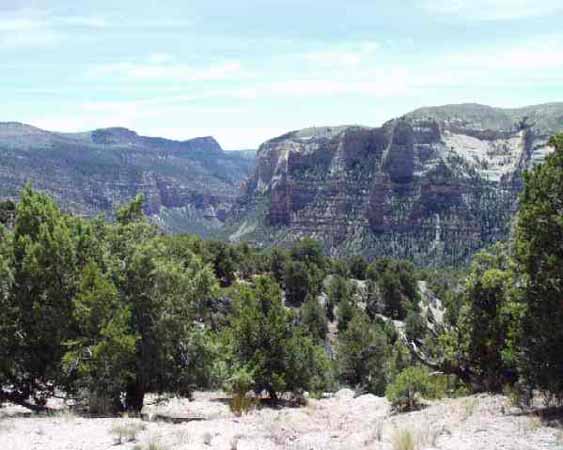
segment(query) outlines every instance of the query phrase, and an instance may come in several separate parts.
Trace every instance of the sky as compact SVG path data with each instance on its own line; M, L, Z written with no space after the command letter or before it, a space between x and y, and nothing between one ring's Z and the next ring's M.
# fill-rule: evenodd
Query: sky
M0 0L0 121L17 121L56 131L80 131L120 125L146 135L182 139L213 135L225 149L257 148L261 142L291 130L314 126L349 124L375 126L419 107L452 103L473 102L503 107L514 107L563 100L563 0L133 0Z

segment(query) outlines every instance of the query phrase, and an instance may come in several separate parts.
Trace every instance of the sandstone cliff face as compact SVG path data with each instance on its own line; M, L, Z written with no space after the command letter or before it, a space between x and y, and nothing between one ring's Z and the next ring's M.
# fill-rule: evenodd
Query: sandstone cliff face
M523 170L542 160L548 151L546 143L550 135L563 129L563 104L551 104L517 110L503 110L477 105L462 105L421 109L374 129L357 127L318 128L291 133L263 144L258 152L256 170L234 212L232 239L247 239L266 244L287 242L305 235L320 239L334 256L360 252L369 257L390 256L411 258L421 264L456 264L466 260L478 249L506 236L517 207L517 196L522 186L521 175Z
M16 199L19 191L26 182L32 182L34 187L52 195L65 210L82 215L111 214L115 208L141 192L146 195L146 212L166 230L174 232L193 232L205 235L211 230L220 228L239 191L241 182L249 175L254 166L253 158L236 152L224 152L216 141L209 137L180 142L160 138L144 137L124 128L113 128L73 134L54 133L17 123L0 123L0 198Z

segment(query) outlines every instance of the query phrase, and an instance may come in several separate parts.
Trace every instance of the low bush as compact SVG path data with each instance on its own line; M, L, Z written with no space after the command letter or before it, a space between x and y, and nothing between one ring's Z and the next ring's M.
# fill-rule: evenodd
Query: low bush
M400 412L405 411L410 411L420 408L420 398L438 398L444 393L437 391L437 384L432 380L432 376L422 367L413 366L405 369L398 375L394 382L387 386L386 393L387 399L391 402L393 409Z
M256 406L257 400L249 395L248 393L253 385L254 380L251 372L244 368L240 368L229 378L225 386L228 392L230 392L232 396L229 405L232 412L238 417L246 414Z

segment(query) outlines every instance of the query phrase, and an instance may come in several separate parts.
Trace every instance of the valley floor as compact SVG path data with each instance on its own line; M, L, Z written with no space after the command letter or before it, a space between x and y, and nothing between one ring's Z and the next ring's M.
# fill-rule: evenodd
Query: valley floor
M352 391L342 390L331 398L309 401L305 407L275 409L263 408L239 418L233 416L224 397L216 393L198 393L193 402L176 398L159 403L150 404L144 409L148 415L192 416L204 419L181 424L126 418L82 418L63 411L49 416L28 416L19 407L7 406L0 410L0 449L5 450L108 450L158 450L186 449L259 450L289 449L294 450L345 450L368 449L395 450L393 443L401 431L408 430L417 441L416 449L487 450L522 450L563 449L563 429L560 422L544 420L511 407L505 397L482 395L434 402L422 411L391 416L389 405L385 399L366 394L354 399ZM117 444L115 431L121 424L138 429L136 440Z

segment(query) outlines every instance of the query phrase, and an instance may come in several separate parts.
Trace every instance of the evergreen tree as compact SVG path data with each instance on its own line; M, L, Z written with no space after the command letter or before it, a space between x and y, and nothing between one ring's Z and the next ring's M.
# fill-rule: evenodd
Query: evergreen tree
M0 201L0 225L11 226L15 218L16 206L14 202L10 200Z
M328 325L325 312L322 306L316 298L312 296L308 296L304 304L302 305L300 313L300 321L304 328L313 338L317 342L324 342L325 339L328 332Z
M352 289L349 281L342 277L335 274L328 285L327 294L327 317L331 322L335 320L335 309L343 302L351 303ZM350 309L345 306L344 309Z
M209 356L204 337L195 325L201 303L214 296L217 287L212 271L188 250L180 252L174 242L160 238L155 227L136 214L123 214L119 222L105 230L106 251L101 261L88 264L83 272L79 290L74 300L74 314L78 329L75 338L68 342L69 351L65 357L66 366L77 368L78 377L77 384L85 386L97 396L108 397L113 409L125 408L131 411L140 411L146 392L163 390L189 395L195 384L203 384L210 366ZM125 404L120 406L119 397L125 392ZM141 211L140 207L130 208Z
M272 249L270 256L270 271L275 280L277 281L280 286L283 286L286 269L286 265L288 264L289 258L286 252L282 249L276 247Z
M385 392L386 382L386 360L389 349L387 340L384 331L377 325L372 324L366 314L361 311L357 310L346 329L339 334L337 345L337 362L340 379L347 384L381 396Z
M425 322L418 310L411 308L408 312L405 321L405 335L409 341L415 341L422 342L423 339L426 333L426 327Z
M280 289L273 279L261 276L257 278L254 287L240 286L238 292L229 335L231 346L232 369L235 373L243 369L253 377L252 389L258 393L266 391L272 399L276 400L279 393L300 391L306 389L320 389L325 380L324 373L328 367L328 361L323 350L315 346L311 338L304 335L302 331L295 325L291 311L283 306Z
M380 259L372 267L368 269L368 276L377 283L378 288L383 306L383 314L395 320L404 320L408 310L411 305L416 305L419 300L419 295L414 267L410 262L388 259Z
M62 382L62 375L59 369L64 350L63 344L70 335L72 328L72 300L76 287L79 269L76 254L73 223L68 217L62 214L51 199L32 190L30 186L26 186L22 191L17 208L13 235L11 240L12 278L11 288L5 300L10 317L9 325L13 332L8 346L12 370L4 374L6 384L12 386L11 395L14 401L26 401L30 396L38 407L44 405L47 399Z
M563 398L563 256L563 134L551 139L550 143L555 149L554 153L547 156L544 163L525 175L525 188L521 197L515 237L516 256L520 273L523 277L523 295L526 307L522 333L522 344L523 356L521 364L522 371L533 387L546 391L559 398Z
M346 330L355 313L358 308L355 303L351 295L343 297L338 304L337 309L337 315L338 323L337 327L339 332Z
M131 317L131 310L120 298L116 287L101 271L95 263L89 263L84 269L79 289L74 301L74 318L77 324L77 333L74 339L66 343L70 350L65 354L65 366L71 370L72 380L75 384L70 387L85 388L88 392L91 412L103 413L120 411L124 408L120 400L122 392L135 381L135 358L139 335L134 333L130 327Z
M321 245L319 242L308 237L307 236L294 244L290 251L290 255L293 260L302 262L310 266L315 266L320 269L324 269L326 264Z
M11 237L8 231L0 223L0 310L2 313L0 315L0 406L3 401L8 399L8 393L1 389L9 384L9 380L13 378L15 369L13 362L17 320L16 314L16 309L12 303L10 297L13 281L13 275L11 265L12 261L11 254Z
M349 265L351 276L356 279L361 280L366 280L366 275L368 264L364 257L358 255L350 258L348 263Z
M463 305L461 309L456 331L459 342L458 347L463 353L458 355L464 362L467 372L472 372L476 382L488 391L500 391L505 382L514 381L514 358L510 356L510 330L518 324L518 317L514 315L513 300L511 296L511 288L515 283L509 259L503 246L498 245L487 251L479 252L473 260L463 293Z
M300 261L291 261L285 265L284 285L285 285L286 300L289 305L298 307L298 306L302 305L308 295L316 295L316 290L312 279L306 264Z
M216 276L220 280L222 287L230 286L235 281L236 277L235 273L237 264L236 255L233 249L224 243L215 241L209 243L208 247L213 255L213 264Z

